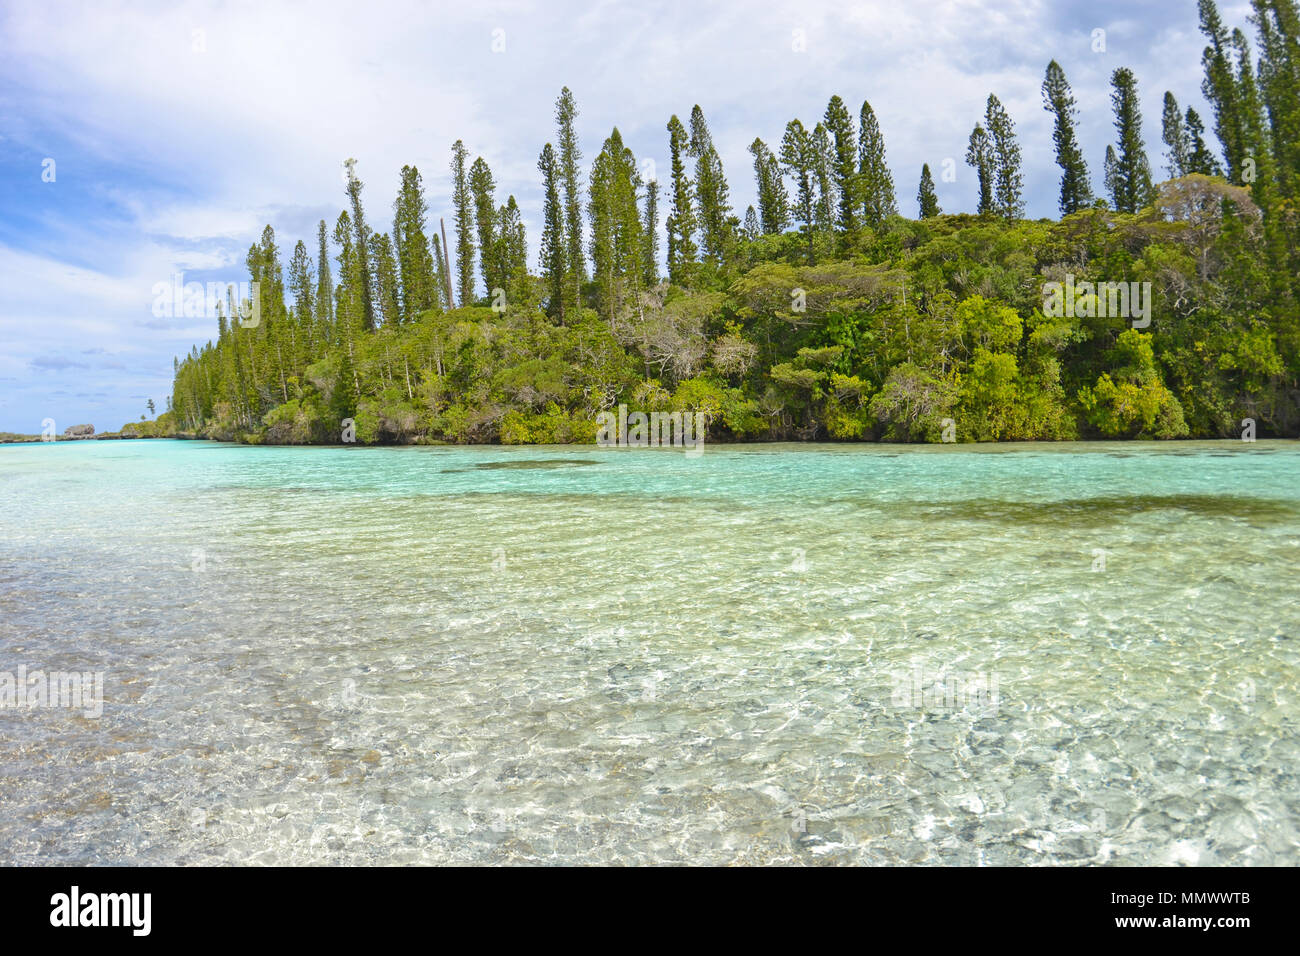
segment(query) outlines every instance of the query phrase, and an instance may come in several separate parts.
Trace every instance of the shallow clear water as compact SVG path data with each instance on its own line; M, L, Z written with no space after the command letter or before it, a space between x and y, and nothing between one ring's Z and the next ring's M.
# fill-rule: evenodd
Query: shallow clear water
M258 448L175 442L95 442L0 447L0 669L104 671L103 717L63 707L0 709L0 863L711 862L1295 864L1300 861L1300 481L1300 445L1295 442L965 446L711 446L697 459L673 451L578 448Z

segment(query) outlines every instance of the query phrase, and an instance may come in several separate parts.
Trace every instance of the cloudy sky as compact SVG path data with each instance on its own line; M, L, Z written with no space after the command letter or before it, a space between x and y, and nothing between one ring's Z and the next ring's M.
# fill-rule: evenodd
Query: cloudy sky
M904 2L708 2L704 0L475 3L424 2L88 3L3 0L0 17L0 431L39 432L43 418L110 431L139 418L149 397L164 409L174 358L215 335L215 320L155 317L152 287L183 271L187 281L244 281L243 256L267 222L275 227L285 260L300 237L314 253L315 222L335 219L344 202L341 160L356 157L371 225L387 231L401 165L421 168L433 216L449 215L449 146L458 137L491 164L504 196L513 192L524 211L535 266L540 201L535 158L553 134L553 101L564 84L575 92L585 163L616 124L637 156L667 170L665 121L701 104L721 153L739 214L755 198L747 146L757 134L773 145L793 116L812 126L837 92L855 113L866 98L879 116L903 214L913 216L920 164L956 160L957 181L937 183L945 211L971 211L976 200L974 176L962 161L967 137L991 91L1008 107L1022 139L1029 215L1055 215L1057 174L1039 86L1048 60L1060 61L1079 101L1083 143L1097 190L1102 157L1112 134L1107 77L1122 64L1138 73L1153 170L1165 174L1158 120L1165 89L1209 118L1199 91L1201 47L1193 0L908 0ZM1226 21L1245 27L1248 3L1220 3ZM1105 30L1105 52L1093 51L1097 29Z

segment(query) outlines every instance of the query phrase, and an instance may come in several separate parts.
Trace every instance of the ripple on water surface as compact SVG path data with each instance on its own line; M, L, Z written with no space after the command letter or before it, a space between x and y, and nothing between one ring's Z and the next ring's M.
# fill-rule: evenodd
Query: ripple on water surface
M204 443L102 442L0 447L0 670L104 672L103 716L68 708L0 709L0 862L152 863L547 862L1173 863L1294 864L1300 860L1300 744L1296 716L1300 606L1291 596L1300 550L1300 449L1286 442L957 447L715 446L699 457L583 448L245 448Z

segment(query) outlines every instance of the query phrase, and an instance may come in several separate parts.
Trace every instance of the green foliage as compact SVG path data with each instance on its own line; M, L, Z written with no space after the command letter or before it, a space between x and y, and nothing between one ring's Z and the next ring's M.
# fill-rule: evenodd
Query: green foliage
M729 191L720 157L715 147L701 107L697 104L692 110L690 121L689 153L695 160L695 194L698 205L698 219L701 236L701 252L715 264L720 263L728 252L735 229L729 201Z
M1137 81L1131 69L1120 67L1112 75L1112 102L1119 149L1111 150L1108 146L1107 183L1114 209L1121 212L1135 213L1150 203L1153 197L1152 180L1141 129L1142 119L1138 100Z
M474 283L474 254L475 207L466 162L469 153L461 140L456 140L452 148L451 172L452 170L454 216L456 231L456 301L461 305L467 305L472 298Z
M1023 217L1024 205L1022 197L1023 179L1021 168L1021 153L1015 133L1013 122L998 98L991 94L987 102L985 122L989 138L993 171L995 208L997 213L1007 219L1017 219Z
M891 216L897 213L893 179L887 164L883 136L874 111L868 102L864 101L859 114L859 180L856 186L856 192L862 203L865 224L876 229Z
M686 129L675 114L667 124L671 165L672 187L672 204L666 221L667 241L667 262L670 281L682 286L689 285L693 275L697 249L694 239L697 223L694 204L695 186L686 171L686 161L690 147Z
M996 167L992 144L988 133L982 124L977 123L973 129L969 139L965 160L976 172L979 191L977 210L981 216L991 214L995 211L994 186Z
M1048 65L1042 89L1044 108L1054 116L1053 139L1056 151L1056 160L1062 171L1059 199L1059 209L1063 217L1090 206L1092 199L1087 167L1077 140L1075 99L1062 69L1054 59Z
M1155 367L1150 336L1129 328L1121 333L1112 354L1117 367L1113 373L1103 372L1094 387L1080 390L1079 400L1090 423L1105 437L1166 438L1187 437L1188 431L1179 402L1161 381Z
M920 218L925 219L933 218L941 213L929 164L923 164L917 198Z
M1227 437L1252 417L1262 435L1300 436L1300 314L1290 278L1300 271L1295 123L1297 18L1292 0L1256 0L1259 57L1201 0L1208 93L1232 181L1221 178L1198 116L1167 96L1162 125L1174 178L1153 189L1142 140L1135 76L1122 68L1113 76L1118 143L1107 150L1106 180L1118 211L1092 201L1075 130L1075 100L1057 63L1050 64L1042 89L1062 170L1060 222L1020 220L1021 171L1015 130L995 96L971 137L966 159L979 175L979 216L940 212L928 166L922 170L918 221L899 217L876 114L864 103L856 130L838 96L812 130L792 119L775 154L760 139L751 143L759 200L743 231L732 214L721 162L700 109L668 123L671 181L665 188L668 280L657 263L658 194L615 129L604 143L587 178L584 229L573 96L564 89L556 108L558 147L541 151L542 227L538 274L529 273L521 210L513 197L496 206L492 172L458 141L453 148L454 269L428 217L418 171L404 166L390 233L366 226L354 164L348 162L347 211L318 226L315 256L299 241L284 269L275 232L268 226L246 256L250 277L261 286L259 322L246 321L250 302L223 302L214 339L176 359L170 410L153 421L124 425L122 435L180 435L283 444L339 442L347 419L362 444L445 442L594 442L597 414L616 408L704 415L711 439L965 441ZM1147 321L1102 310L1100 293L1061 315L1047 305L1045 286L1069 278L1075 284L1149 284ZM506 290L505 303L473 300L475 261L486 284Z

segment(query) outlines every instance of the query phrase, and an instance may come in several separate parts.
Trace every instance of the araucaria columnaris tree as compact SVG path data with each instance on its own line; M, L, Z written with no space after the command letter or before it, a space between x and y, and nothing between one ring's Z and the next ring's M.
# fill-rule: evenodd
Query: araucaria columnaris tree
M400 275L402 295L402 310L405 321L411 321L422 312L438 307L436 271L426 231L427 206L420 174L416 167L406 164L402 169L399 193L394 203L394 239Z
M447 256L440 239L438 231L434 230L431 242L432 252L435 265L436 285L436 298L440 309L447 309L451 307L452 299L452 280L448 267Z
M1048 65L1042 87L1044 108L1054 116L1053 138L1057 164L1062 170L1058 207L1063 217L1091 205L1092 199L1087 166L1077 140L1075 99L1062 69L1054 59Z
M732 226L729 192L720 157L712 141L711 135L700 106L696 105L692 110L690 122L690 154L695 160L695 185L701 240L701 250L704 256L716 264L722 261L727 249Z
M1167 169L1171 178L1180 178L1189 172L1190 144L1183 114L1172 92L1165 91L1162 114L1162 139L1166 146Z
M593 274L602 313L608 320L618 316L627 305L636 303L644 274L644 259L638 198L640 176L633 153L625 145L619 132L615 127L592 166L589 186L590 196L589 209Z
M785 171L794 180L796 189L795 198L791 207L797 221L801 223L807 240L809 264L814 263L814 247L813 234L816 212L816 159L811 138L800 120L794 119L788 123L782 140L780 159Z
M333 342L334 310L334 288L329 260L329 244L326 220L320 219L318 226L317 284L315 301L316 309L316 319L322 341Z
M474 254L475 250L473 197L469 184L466 163L468 152L461 140L457 140L452 146L453 156L451 166L453 182L453 201L456 236L456 299L462 306L470 304L473 297L474 281Z
M297 331L294 361L295 366L308 364L315 350L322 346L324 340L319 337L320 330L315 321L314 297L315 297L313 266L304 241L300 240L296 244L288 269L290 290L293 301L293 319Z
M1188 145L1187 172L1213 176L1222 175L1222 168L1218 160L1204 140L1204 124L1195 110L1189 106L1185 115L1185 123Z
M495 254L493 260L495 264L497 285L505 294L507 307L513 309L526 298L528 284L526 232L521 213L514 196L510 195L505 203L496 212ZM496 295L490 289L489 295Z
M754 166L758 196L757 214L762 234L781 233L789 223L789 199L777 159L761 138L756 138L749 147L749 151L754 158Z
M543 178L543 224L540 253L540 268L546 292L547 313L563 323L566 313L566 304L564 294L566 270L566 249L563 214L559 191L558 172L554 151L551 144L546 143L538 160L538 168Z
M1300 192L1300 4L1295 0L1252 0L1253 13L1252 20L1259 34L1260 48L1258 83L1263 102L1266 108L1271 134L1270 143L1282 195L1294 199Z
M647 182L642 235L644 274L644 281L647 287L655 285L659 280L657 259L658 253L658 201L659 185L656 179L651 179Z
M477 233L481 275L488 295L493 295L493 290L502 286L502 279L497 258L497 239L495 230L496 208L494 193L496 184L489 166L482 157L477 157L469 170L469 187L473 199L475 224Z
M977 123L973 130L969 139L965 160L977 173L979 196L977 211L980 216L993 213L995 209L993 188L994 168L991 144L987 133L982 125Z
M923 164L918 192L919 218L924 219L933 218L941 213L931 172L928 164Z
M838 198L833 171L834 161L834 147L829 133L824 124L819 122L813 130L810 139L814 155L815 170L818 187L818 195L815 214L818 231L828 237L833 235Z
M581 287L587 277L586 263L583 245L583 235L580 157L575 122L578 112L573 94L566 85L557 99L555 115L557 126L557 168L562 188L565 213L566 263L565 300L567 308L577 309Z
M998 214L1008 219L1017 219L1023 217L1024 205L1022 197L1023 180L1020 149L1015 135L1014 124L998 98L991 93L987 101L985 123L989 139L994 169L993 186L995 207Z
M1112 75L1112 104L1115 114L1115 126L1118 142L1113 164L1108 173L1108 186L1111 190L1113 207L1119 212L1134 213L1148 205L1154 195L1148 159L1145 150L1141 128L1142 122L1135 75L1127 68L1118 68Z
M370 233L370 259L373 265L373 278L376 315L381 323L386 326L401 324L399 280L397 265L390 236L385 233Z
M359 273L362 314L364 327L368 330L373 330L375 326L375 317L372 296L371 272L368 253L370 231L365 222L361 199L361 192L363 184L356 175L355 170L356 160L350 158L344 162L347 173L346 192L350 200L352 211L352 223L355 230Z
M859 159L857 191L863 205L863 219L866 225L877 228L890 216L896 214L897 208L893 179L887 165L883 137L874 111L868 102L864 101L860 111L859 126Z
M1107 145L1104 158L1103 171L1104 188L1113 198L1120 189L1118 168L1119 163L1117 154L1113 145Z
M336 417L352 417L360 392L360 381L356 358L357 339L362 335L363 319L360 292L361 281L352 223L345 209L338 218L332 236L334 243L340 247L337 259L339 267L339 280L335 290L336 304L336 341L341 344L340 367L336 384L332 392L331 407Z
M854 231L858 228L860 207L857 138L852 119L843 101L837 94L830 98L823 120L823 124L833 143L833 154L832 171L835 189L838 196L837 226L846 233Z
M667 241L667 259L670 281L680 286L689 284L697 253L695 240L696 220L694 208L694 186L687 172L686 161L689 154L689 138L684 126L674 114L668 122L672 193L670 211L666 221Z
M1214 0L1198 0L1200 28L1209 42L1202 55L1203 76L1202 91L1214 110L1215 130L1224 152L1228 178L1239 182L1241 169L1249 149L1244 111L1237 79L1231 59L1233 54L1230 35L1220 19Z

